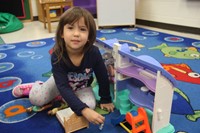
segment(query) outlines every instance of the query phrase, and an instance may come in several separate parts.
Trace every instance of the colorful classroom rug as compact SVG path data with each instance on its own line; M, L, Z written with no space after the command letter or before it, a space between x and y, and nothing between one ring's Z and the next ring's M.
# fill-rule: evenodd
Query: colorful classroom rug
M119 27L121 28L105 29L97 31L97 37L103 40L105 40L117 38L121 44L126 43L129 45L133 55L149 55L159 61L166 70L174 76L178 84L175 90L176 96L173 101L171 117L170 123L174 126L176 133L200 133L200 103L199 105L200 98L198 94L200 93L200 71L199 67L200 63L200 40L193 39L172 35L141 28L133 28ZM54 38L46 38L48 39L36 40L6 45L0 45L0 125L1 133L12 133L17 131L21 133L42 133L46 132L51 133L64 133L64 129L55 116L51 116L47 114L48 110L40 112L35 112L27 113L25 109L32 106L27 98L21 98L17 99L12 96L12 88L21 83L33 82L39 80L46 81L51 74L50 56L51 50L54 44ZM111 124L111 119L112 119L120 115L118 110L114 110L116 112L106 115L106 121L104 125L103 130L99 130L99 126L90 124L89 128L76 131L79 133L127 133L121 126Z

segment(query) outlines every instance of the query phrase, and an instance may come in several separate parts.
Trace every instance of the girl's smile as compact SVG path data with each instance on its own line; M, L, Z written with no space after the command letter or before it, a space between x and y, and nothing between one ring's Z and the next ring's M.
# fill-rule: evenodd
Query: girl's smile
M80 43L80 40L72 40L70 41L74 44L76 44Z

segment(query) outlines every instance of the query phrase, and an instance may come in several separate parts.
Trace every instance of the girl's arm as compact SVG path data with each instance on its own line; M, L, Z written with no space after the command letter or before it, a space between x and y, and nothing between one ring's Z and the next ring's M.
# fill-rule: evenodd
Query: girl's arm
M97 47L95 54L95 65L93 69L99 86L99 96L101 97L100 102L101 103L103 104L108 103L112 103L111 97L110 94L110 85L108 77L108 73L100 52Z

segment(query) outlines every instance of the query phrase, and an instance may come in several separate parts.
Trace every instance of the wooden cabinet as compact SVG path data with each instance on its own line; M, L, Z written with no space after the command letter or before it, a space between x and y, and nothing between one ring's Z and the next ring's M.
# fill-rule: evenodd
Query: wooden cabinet
M73 5L73 0L37 0L38 12L39 20L43 22L44 23L44 27L46 30L46 22L48 25L48 29L50 33L51 31L51 22L58 21L60 17L63 12L65 6L67 6L72 7Z
M50 16L52 19L52 21L58 21L59 19L58 20L59 17L62 13L64 7L58 6L51 6L50 9L50 14L51 12ZM40 3L41 0L36 0L36 2L38 13L38 17L39 21L43 22L44 21L44 17L42 11L42 5ZM59 0L61 1L63 1L61 0ZM63 0L64 1L66 0Z
M38 17L39 21L43 22L42 8L42 7L39 1L41 0L36 0L37 9L38 13Z

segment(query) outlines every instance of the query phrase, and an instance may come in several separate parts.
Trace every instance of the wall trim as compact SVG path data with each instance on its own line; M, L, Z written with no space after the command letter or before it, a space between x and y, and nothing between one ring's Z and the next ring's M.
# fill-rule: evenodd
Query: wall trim
M158 28L170 30L174 31L185 32L187 33L198 34L199 36L200 32L200 28L189 27L187 26L183 26L171 24L163 23L151 21L146 20L136 19L136 24L147 26Z

